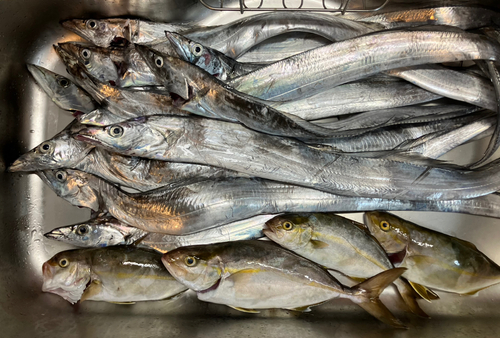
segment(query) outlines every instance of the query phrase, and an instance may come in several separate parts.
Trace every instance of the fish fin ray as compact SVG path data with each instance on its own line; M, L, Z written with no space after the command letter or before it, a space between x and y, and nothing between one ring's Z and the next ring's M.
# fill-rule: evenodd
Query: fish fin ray
M440 298L436 293L425 286L422 285L411 281L408 281L414 290L416 292L425 300L429 302L433 301L431 300L436 300Z
M102 286L101 282L97 280L93 280L86 288L80 299L80 303L91 298L92 297L102 292Z
M229 305L228 306L238 311L248 313L260 313L260 311L253 309L248 309L240 307L237 307Z
M329 244L325 242L319 240L315 240L311 239L310 242L315 249L320 249L324 248L329 247Z

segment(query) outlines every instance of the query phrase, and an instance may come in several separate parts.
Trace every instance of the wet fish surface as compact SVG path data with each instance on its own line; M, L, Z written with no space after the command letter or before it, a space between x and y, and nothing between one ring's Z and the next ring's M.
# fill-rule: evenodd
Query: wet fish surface
M485 255L477 249L475 245L464 240L422 227L414 223L405 220L395 215L384 212L367 212L364 216L365 223L373 236L377 239L396 265L409 268L403 276L415 282L435 289L462 294L473 294L487 287L500 283L500 267Z
M64 251L59 253L43 264L43 282L42 291L56 294L73 304L87 300L127 303L139 301L167 299L188 289L173 278L165 269L161 261L161 255L151 250L141 249L131 247L121 246L115 247L92 249L81 249Z
M391 314L378 297L385 287L400 275L404 270L393 269L382 273L365 282L351 288L344 286L319 266L272 243L261 241L242 241L202 246L195 246L180 248L164 255L162 261L171 274L182 283L196 292L199 300L227 305L241 311L257 313L260 309L280 308L300 311L335 298L344 298L349 299L363 308L378 319L391 326L403 328L403 324Z

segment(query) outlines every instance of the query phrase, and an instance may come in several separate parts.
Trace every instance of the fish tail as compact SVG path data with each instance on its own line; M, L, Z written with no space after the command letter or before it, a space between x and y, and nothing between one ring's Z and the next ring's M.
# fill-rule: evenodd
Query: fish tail
M379 297L383 290L403 274L406 270L406 268L396 268L387 270L351 288L352 296L351 300L357 304L373 316L383 322L396 328L407 328L400 320L396 318L384 304L380 301Z
M417 302L418 295L413 289L409 283L404 280L400 278L394 281L394 282L404 302L413 314L426 318L430 318L430 316L425 313L420 307Z

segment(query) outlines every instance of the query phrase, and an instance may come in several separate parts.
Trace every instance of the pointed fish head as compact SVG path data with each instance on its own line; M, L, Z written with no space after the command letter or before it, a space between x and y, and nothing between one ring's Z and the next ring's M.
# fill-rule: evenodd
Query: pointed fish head
M59 47L69 54L80 63L90 75L102 82L115 86L120 79L117 68L115 64L110 57L110 51L102 48L71 42L66 42L64 43L59 43Z
M140 230L126 225L122 225L118 220L110 216L99 217L83 223L57 228L43 235L46 236L45 237L81 247L104 247L116 245L121 245L130 244L127 240L137 232L143 232Z
M145 156L156 153L161 148L164 152L166 148L172 146L175 142L175 131L171 131L166 129L161 131L150 123L150 117L140 117L128 121L103 127L89 127L80 131L76 137L78 139L96 145L103 147L112 151L131 156Z
M192 64L206 71L210 74L222 80L226 80L223 64L220 53L208 47L202 45L176 33L166 32L166 36L174 47L177 53L179 58Z
M295 214L287 214L278 216L266 222L265 227L263 231L266 236L273 241L286 248L293 250L301 248L308 244L312 237L313 227L309 217L307 215Z
M21 156L7 169L12 172L27 171L34 171L50 169L64 168L69 168L73 167L83 160L94 147L94 146L75 139L68 133L60 133L51 139L43 142L39 145Z
M364 215L364 222L370 232L380 243L385 251L389 254L399 253L405 250L410 240L408 231L402 222L400 218L389 213L375 211L373 212L366 212Z
M185 100L190 99L190 93L187 76L189 73L189 69L185 67L190 65L187 62L182 60L159 52L145 46L138 45L134 46L141 55L157 78L165 87L170 93L174 93Z
M99 126L107 126L112 124L116 124L122 122L126 120L126 118L119 116L114 114L108 110L102 108L98 108L88 113L79 115L77 118L81 124Z
M127 45L130 39L131 25L133 24L133 20L125 19L104 19L106 20L88 19L84 20L78 19L73 20L68 20L61 22L62 26L98 46L102 47L119 46L123 46Z
M90 257L81 250L69 250L57 254L43 264L42 268L43 276L43 282L42 291L56 294L73 304L79 301L87 286L91 279Z
M69 169L60 169L58 170L46 170L37 172L38 176L48 185L49 185L56 194L67 201L76 206L86 207L98 212L100 205L100 193L98 188L102 180L90 174L81 171Z
M64 110L73 111L78 111L86 113L94 109L95 104L91 97L74 83L69 79L63 76L36 65L28 64L27 67L29 71L35 79L38 84L57 106Z
M221 262L216 254L210 250L210 246L192 246L179 248L167 253L162 256L162 262L170 273L175 279L189 288L197 292L201 292L206 291L217 286L222 274Z

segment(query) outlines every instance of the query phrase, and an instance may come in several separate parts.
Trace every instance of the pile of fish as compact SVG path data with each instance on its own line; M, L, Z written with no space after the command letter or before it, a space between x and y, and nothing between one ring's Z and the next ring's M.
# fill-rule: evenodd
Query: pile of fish
M89 42L65 42L54 46L71 77L66 77L36 65L28 65L28 70L57 106L72 113L76 119L61 132L20 157L9 170L35 172L57 195L74 205L91 209L93 218L87 222L53 229L46 237L85 248L61 252L43 265L43 291L55 293L72 303L91 300L125 303L169 298L191 288L202 301L223 304L248 313L271 308L304 311L335 298L349 299L383 322L398 328L406 327L377 297L389 285L394 283L408 311L427 318L416 299L435 300L439 298L433 289L467 295L500 282L500 268L467 241L422 228L383 211L408 210L454 212L500 218L500 158L485 164L499 147L500 77L497 68L500 58L499 12L476 7L441 7L362 16L355 18L296 12L258 14L221 26L159 23L134 19L70 20L61 24ZM465 167L436 159L465 142L492 136L483 158ZM366 211L364 225L332 213ZM344 286L329 273L333 269L353 282Z

